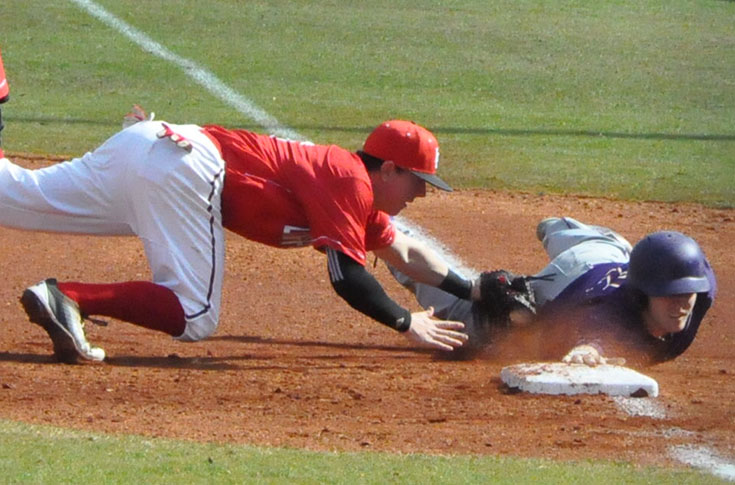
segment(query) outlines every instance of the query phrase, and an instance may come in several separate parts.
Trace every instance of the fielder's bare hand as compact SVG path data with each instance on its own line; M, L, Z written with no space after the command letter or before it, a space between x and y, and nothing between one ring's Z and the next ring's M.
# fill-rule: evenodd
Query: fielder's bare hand
M432 318L434 310L433 307L429 307L426 311L413 313L410 327L404 334L410 341L423 347L427 347L447 351L451 351L462 346L468 340L468 336L460 331L465 328L463 323L457 321L437 320Z

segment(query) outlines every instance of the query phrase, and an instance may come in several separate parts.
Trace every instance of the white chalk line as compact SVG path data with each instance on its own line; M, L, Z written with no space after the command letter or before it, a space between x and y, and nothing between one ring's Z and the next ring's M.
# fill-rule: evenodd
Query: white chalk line
M720 456L717 451L707 446L686 444L688 445L673 445L668 448L669 456L686 465L700 470L729 481L735 481L735 465ZM649 417L655 419L666 419L666 414L664 406L652 398L630 398L617 396L612 398L613 402L625 413L634 417ZM668 428L661 433L664 438L688 438L694 436L694 432L679 428Z
M679 461L693 467L707 472L722 479L735 482L735 464L732 463L719 456L715 451L708 447L695 445L679 445L668 448L670 455Z
M70 0L91 15L123 35L146 51L160 58L177 66L187 75L217 98L266 129L269 133L281 137L296 140L304 140L303 136L287 127L283 126L277 119L257 106L252 101L238 93L223 82L211 72L189 59L179 56L144 33L115 16L92 0Z
M139 30L115 16L96 3L90 0L70 0L95 17L132 41L146 51L177 66L187 75L213 95L246 117L252 120L272 134L289 139L304 140L303 136L282 124L274 117L260 108L247 98L233 90L210 71L200 66L192 60L177 55ZM693 467L698 468L724 479L735 481L735 465L718 456L715 451L705 446L685 445L670 446L670 455L679 461ZM620 409L631 416L643 416L658 419L665 419L665 411L658 403L640 398L628 398L617 396L612 399ZM477 272L463 265L461 259L452 254L441 242L429 236L420 226L410 223L404 218L403 223L411 225L414 230L423 234L425 240L444 257L474 277ZM678 430L678 434L686 434L687 430Z
M417 224L412 222L405 217L401 216L395 216L393 220L398 229L420 240L432 249L443 258L445 262L459 274L467 278L473 279L479 276L480 272L468 266L443 243L432 235L430 235L428 231Z
M637 417L650 417L656 419L664 419L666 415L664 407L657 402L652 398L632 398L620 396L614 396L612 399L619 408L630 416Z
M669 456L683 464L724 479L735 481L735 465L718 456L717 452L710 447L690 445L673 445L668 448ZM476 276L478 272L472 268L465 266L461 259L439 240L432 236L424 229L403 217L395 217L395 222L398 227L408 231L410 235L421 240L441 255L456 270L461 274ZM632 417L645 417L661 420L666 419L666 412L665 407L658 398L636 398L621 396L611 396L612 400L620 410ZM659 433L655 433L656 436L662 436L666 439L689 439L697 434L680 428L668 428Z
M695 468L720 478L735 482L735 465L720 457L714 449L705 446L685 445L673 445L668 448L669 456L687 466ZM441 255L456 270L461 274L476 276L478 272L472 268L465 266L461 259L457 256L442 242L429 234L426 230L402 217L396 217L395 221L398 227L408 230L409 234L423 241ZM611 396L612 400L620 410L632 417L645 417L661 420L666 419L666 412L665 407L658 398L636 398L621 396ZM662 436L666 439L689 439L697 434L681 428L668 428L659 433L655 433L656 436Z

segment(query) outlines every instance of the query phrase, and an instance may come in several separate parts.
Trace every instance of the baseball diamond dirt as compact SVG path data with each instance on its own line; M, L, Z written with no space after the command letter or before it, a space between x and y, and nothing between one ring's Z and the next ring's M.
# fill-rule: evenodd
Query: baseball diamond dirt
M129 433L191 440L345 451L368 450L409 453L506 455L560 459L610 459L669 466L683 466L673 451L689 446L714 450L731 463L735 460L735 320L735 257L735 210L706 208L698 205L614 201L595 198L464 190L449 194L433 192L404 211L404 215L427 230L471 266L478 269L506 268L531 273L545 265L545 256L534 234L537 221L548 216L566 215L615 228L634 243L646 233L661 229L679 230L697 238L716 271L720 291L692 346L680 359L643 370L659 382L660 394L651 403L656 413L631 413L615 399L604 395L551 396L509 392L498 379L502 366L519 362L511 351L493 359L454 361L438 358L436 353L412 349L399 334L366 318L343 303L329 285L324 256L311 249L277 250L230 236L228 242L222 322L214 338L189 345L115 320L105 328L87 323L89 340L108 351L106 363L71 366L54 362L50 340L41 328L28 322L18 300L24 288L46 277L101 282L149 278L140 242L132 238L107 238L22 232L0 228L0 258L2 262L0 362L0 418L113 433ZM418 309L408 292L392 280L382 264L369 268L400 303ZM21 165L38 167L49 162L23 158Z

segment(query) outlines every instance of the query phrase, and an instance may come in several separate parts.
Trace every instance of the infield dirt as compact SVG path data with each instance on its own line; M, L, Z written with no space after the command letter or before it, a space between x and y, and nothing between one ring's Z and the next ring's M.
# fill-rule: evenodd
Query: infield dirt
M0 259L4 276L0 291L0 418L115 433L127 433L205 441L330 450L375 450L407 453L484 454L571 459L602 458L643 464L678 465L668 450L684 443L711 447L726 457L735 457L734 301L735 275L735 211L684 204L624 202L592 198L464 190L449 194L434 192L411 205L403 214L427 230L475 269L506 268L531 273L545 265L545 256L535 236L535 224L544 217L563 215L615 228L634 243L647 232L662 229L680 230L699 240L718 277L719 293L691 348L680 359L643 370L660 384L657 406L665 410L665 417L630 416L607 395L545 396L508 393L499 380L500 368L516 362L511 354L494 360L449 361L429 351L412 349L402 336L351 310L330 288L324 255L311 249L280 250L254 244L229 233L221 326L213 338L191 345L114 320L107 328L87 324L89 340L107 350L108 360L104 364L71 366L54 363L49 339L40 327L30 324L17 300L24 288L46 277L91 283L150 278L141 247L136 239L59 235L0 229ZM407 291L397 285L380 263L369 268L399 302L419 310ZM25 166L39 166L45 162L20 160Z

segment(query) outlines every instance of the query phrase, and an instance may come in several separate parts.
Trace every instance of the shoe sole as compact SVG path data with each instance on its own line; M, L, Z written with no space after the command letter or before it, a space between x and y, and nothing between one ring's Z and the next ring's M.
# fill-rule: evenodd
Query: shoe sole
M38 295L32 289L26 289L22 295L20 300L31 322L40 326L47 332L53 343L54 353L58 361L69 364L74 364L78 363L81 357L72 337L68 332L52 315L47 306L43 303Z

